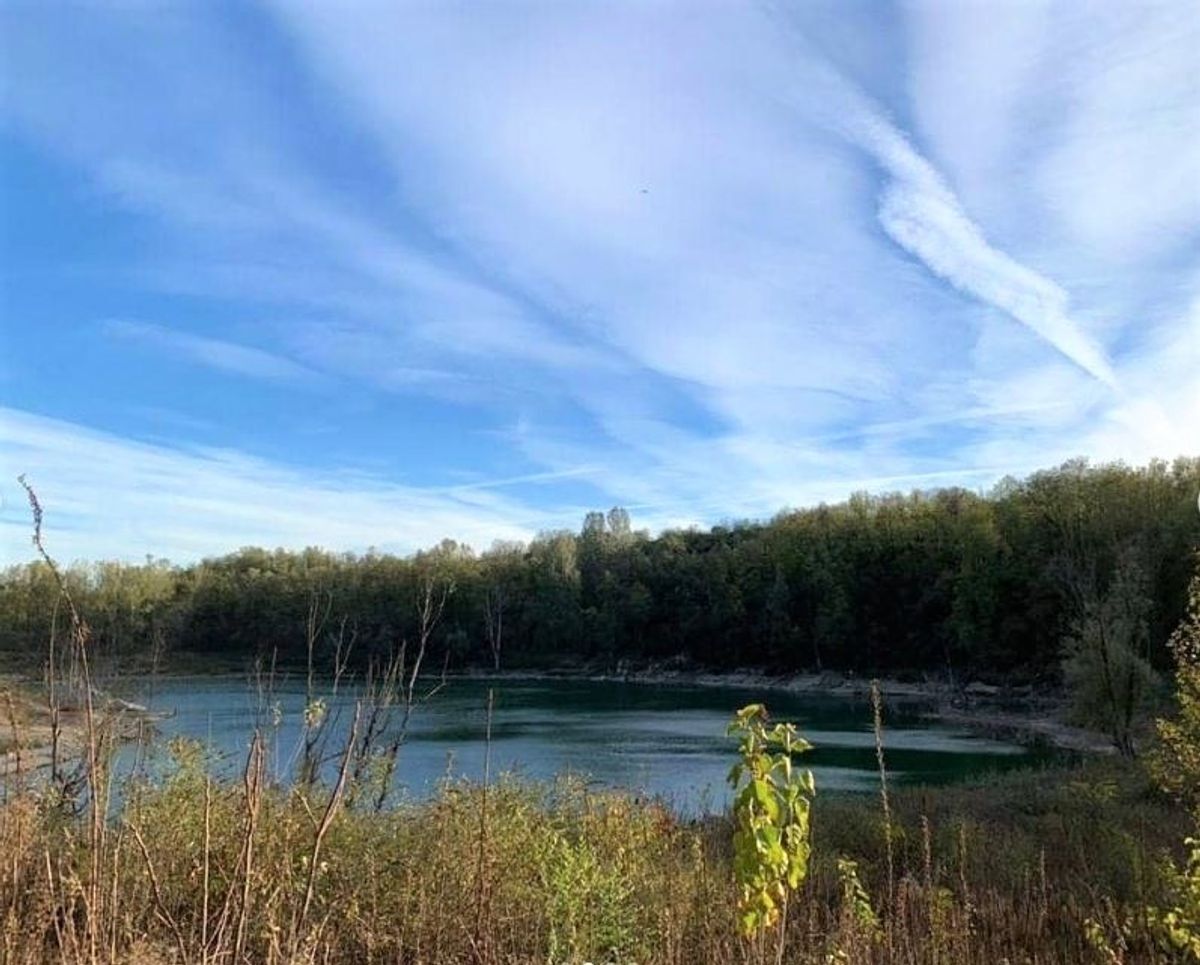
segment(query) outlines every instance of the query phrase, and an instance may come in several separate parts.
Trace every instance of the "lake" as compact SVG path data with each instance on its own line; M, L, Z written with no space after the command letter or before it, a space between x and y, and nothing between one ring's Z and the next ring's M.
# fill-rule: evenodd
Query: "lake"
M443 689L415 710L399 765L399 780L408 794L424 797L446 774L481 779L485 761L488 687L495 689L491 750L492 775L510 771L535 779L571 772L601 784L659 796L683 811L720 809L728 799L724 779L734 759L734 743L723 735L733 710L754 700L766 703L774 719L793 721L815 748L802 759L814 772L819 790L866 791L878 788L870 705L866 698L804 694L758 689L605 681L506 678L492 682L471 678L451 678ZM927 719L920 701L891 701L885 712L885 748L890 778L898 783L939 783L1045 761L1048 754ZM230 677L168 677L137 681L133 694L153 709L174 714L158 725L162 738L191 737L209 745L229 774L241 767L256 722L270 719L256 690L243 679ZM269 701L278 705L280 725L267 729L269 767L276 777L286 778L296 761L302 730L305 682L298 676L277 680ZM354 697L352 690L328 704L335 738L349 727Z

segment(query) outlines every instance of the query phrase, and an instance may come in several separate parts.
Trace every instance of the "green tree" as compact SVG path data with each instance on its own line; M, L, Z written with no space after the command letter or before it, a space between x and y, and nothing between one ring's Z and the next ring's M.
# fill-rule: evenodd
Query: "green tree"
M1104 727L1123 756L1135 755L1133 728L1154 676L1148 660L1150 602L1144 568L1137 550L1130 546L1121 556L1105 588L1100 587L1093 570L1074 569L1069 578L1077 612L1065 644L1064 674L1071 688L1076 716L1082 723Z

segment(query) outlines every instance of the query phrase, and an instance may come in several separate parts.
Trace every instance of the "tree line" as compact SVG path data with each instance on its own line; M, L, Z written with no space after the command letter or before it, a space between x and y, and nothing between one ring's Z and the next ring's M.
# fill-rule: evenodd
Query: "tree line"
M521 668L565 666L607 669L650 662L715 669L760 668L770 672L833 671L864 674L920 671L1027 680L1057 675L1081 598L1095 597L1136 571L1150 664L1166 666L1166 640L1184 612L1188 580L1200 542L1200 457L1133 467L1076 460L1019 480L1008 477L984 494L957 488L884 495L855 494L843 503L781 512L768 522L744 522L651 534L636 530L624 508L588 514L579 532L545 531L527 544L500 542L480 554L451 540L409 556L249 548L181 567L155 558L138 565L110 562L73 565L64 572L71 594L90 622L98 653L120 661L189 654L247 661L261 657L285 664L340 653L359 665L421 635L438 666ZM44 651L57 619L58 591L45 564L11 566L0 577L0 654L26 661Z

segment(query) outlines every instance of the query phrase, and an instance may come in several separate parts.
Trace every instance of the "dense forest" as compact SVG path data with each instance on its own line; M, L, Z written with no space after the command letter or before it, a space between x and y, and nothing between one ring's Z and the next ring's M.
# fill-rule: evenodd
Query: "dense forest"
M803 670L893 674L916 671L1037 679L1058 673L1063 639L1081 599L1102 594L1118 568L1133 569L1147 607L1149 660L1165 663L1165 642L1184 611L1187 583L1200 542L1200 457L1139 467L1074 461L1020 480L1006 479L985 494L956 489L875 496L858 493L841 504L783 512L771 520L650 534L637 531L623 508L587 514L580 532L544 532L527 545L500 542L481 554L450 540L412 556L248 549L190 565L97 563L70 566L66 578L103 652L125 659L184 653L245 660L272 655L283 663L303 660L310 640L323 657L340 643L357 663L425 634L432 664L507 668L661 663L722 669L752 667L780 673ZM59 597L46 566L36 562L7 569L0 583L0 655L28 659L45 649Z

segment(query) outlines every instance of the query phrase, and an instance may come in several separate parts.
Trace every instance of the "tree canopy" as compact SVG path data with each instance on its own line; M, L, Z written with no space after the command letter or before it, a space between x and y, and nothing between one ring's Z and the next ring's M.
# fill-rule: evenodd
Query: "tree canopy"
M546 531L527 544L499 543L481 554L450 540L409 557L250 548L190 565L93 563L69 567L67 577L103 651L119 659L161 650L247 659L273 654L282 662L304 658L307 614L315 597L326 615L318 647L352 639L354 660L385 652L417 633L419 598L432 581L447 598L431 644L454 666L543 667L553 665L615 666L620 662L674 661L716 669L756 667L779 673L818 669L862 673L894 673L911 670L1035 677L1056 674L1073 619L1072 582L1061 575L1082 573L1103 593L1127 554L1136 552L1147 599L1148 660L1166 666L1165 643L1184 611L1191 561L1200 544L1199 458L1139 467L1074 461L1020 480L1008 478L984 495L961 489L854 496L842 503L780 513L771 520L649 534L635 530L626 509L588 513L580 532ZM0 651L27 658L47 646L57 592L42 564L12 566L0 578Z

